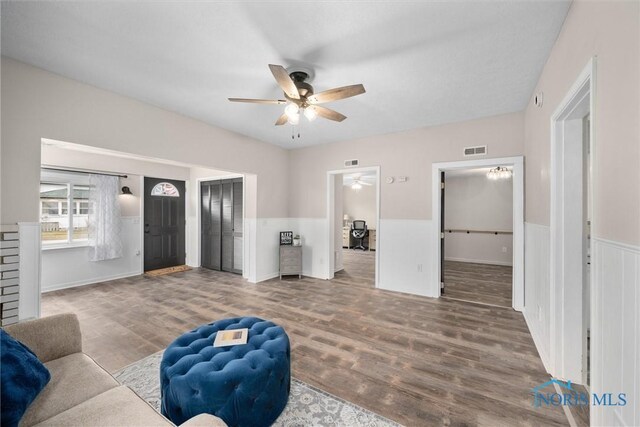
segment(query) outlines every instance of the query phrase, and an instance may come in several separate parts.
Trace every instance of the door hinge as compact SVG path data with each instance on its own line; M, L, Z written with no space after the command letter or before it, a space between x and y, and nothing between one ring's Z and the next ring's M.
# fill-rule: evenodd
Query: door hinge
M444 189L445 187L445 183L443 182L441 182L441 189Z
M440 238L443 239L444 239L445 235L445 233L443 232L440 233Z

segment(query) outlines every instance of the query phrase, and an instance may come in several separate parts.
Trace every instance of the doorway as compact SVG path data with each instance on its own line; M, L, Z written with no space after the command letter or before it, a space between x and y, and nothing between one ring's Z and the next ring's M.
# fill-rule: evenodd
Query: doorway
M524 164L522 156L514 157L460 161L455 162L437 163L432 164L432 218L434 218L434 231L432 235L432 258L434 266L428 286L428 295L436 298L442 296L443 276L445 269L442 265L446 251L444 239L447 228L443 228L443 188L442 177L455 172L474 169L481 169L508 168L511 174L512 212L512 251L511 258L512 262L511 293L511 307L518 311L522 311L524 307ZM471 230L463 230L464 234ZM495 232L501 230L486 230ZM501 252L503 246L499 246Z
M230 179L204 181L200 182L200 218L201 266L208 269L243 274L243 178Z
M371 288L375 287L375 252L377 248L376 188L377 184L377 177L374 171L337 174L335 178L335 204L336 220L341 222L342 227L336 229L336 264L335 269L338 277L347 280L351 283Z
M144 177L144 271L153 270L176 266L184 265L186 256L185 245L185 182L181 181Z
M380 218L380 167L374 166L331 171L327 172L327 204L328 238L325 252L328 258L326 279L340 278L349 283L369 287L378 287L379 275L379 257L381 242L379 230Z
M441 225L444 235L441 239L441 296L445 298L499 307L512 307L513 255L513 195L512 170L508 167L497 166L479 168L461 169L441 172Z
M598 328L591 321L591 314L597 303L592 300L593 273L590 262L592 247L590 235L594 225L592 184L593 180L594 146L592 127L594 116L594 90L595 60L591 59L553 115L551 125L551 173L550 274L551 278L550 307L550 337L551 373L556 377L587 386L598 377L591 372L591 366L598 366L591 362L591 355L596 355Z

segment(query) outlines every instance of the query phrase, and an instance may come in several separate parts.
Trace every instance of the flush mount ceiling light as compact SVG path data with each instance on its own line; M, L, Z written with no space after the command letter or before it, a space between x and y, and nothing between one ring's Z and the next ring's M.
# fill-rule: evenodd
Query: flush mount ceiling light
M490 179L494 180L503 179L507 179L512 177L512 172L508 168L499 166L494 168L493 168L487 173L487 177Z
M311 70L295 69L288 71L280 65L269 64L269 67L279 86L283 90L285 99L278 99L274 100L266 99L228 98L232 102L254 103L263 104L287 104L284 112L274 124L278 126L288 123L295 125L299 123L301 112L311 122L319 116L323 118L338 122L345 120L346 116L333 110L317 105L351 97L365 93L364 85L358 84L331 89L315 94L312 86L308 83L312 74Z

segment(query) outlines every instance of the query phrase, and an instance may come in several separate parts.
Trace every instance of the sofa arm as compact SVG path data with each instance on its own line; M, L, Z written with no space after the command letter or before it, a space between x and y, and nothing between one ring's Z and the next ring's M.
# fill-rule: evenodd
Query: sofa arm
M182 427L227 427L227 424L221 419L213 415L204 413L191 418L179 426Z
M62 314L23 322L4 327L7 333L30 348L43 363L75 353L82 352L82 342L79 322L75 314Z

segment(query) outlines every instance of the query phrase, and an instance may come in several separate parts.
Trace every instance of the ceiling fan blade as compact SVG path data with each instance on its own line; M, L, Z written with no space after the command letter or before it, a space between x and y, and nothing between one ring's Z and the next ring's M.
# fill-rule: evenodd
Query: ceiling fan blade
M361 180L358 180L357 182L362 185L368 186L372 186L372 184Z
M263 104L286 104L287 100L278 100L260 99L256 99L236 98L228 98L229 101L234 102L252 103Z
M283 113L277 120L275 123L276 126L284 125L288 120L288 116L285 114L287 113Z
M318 93L308 97L308 103L316 104L334 101L351 97L356 96L362 94L366 92L364 86L361 84L354 85L337 88L332 89Z
M340 113L330 109L315 105L307 108L313 108L317 112L318 116L334 121L341 122L347 118L347 117Z
M296 99L301 99L297 88L295 84L287 72L285 68L279 65L269 64L269 67L276 80L278 84L287 95L289 98Z

